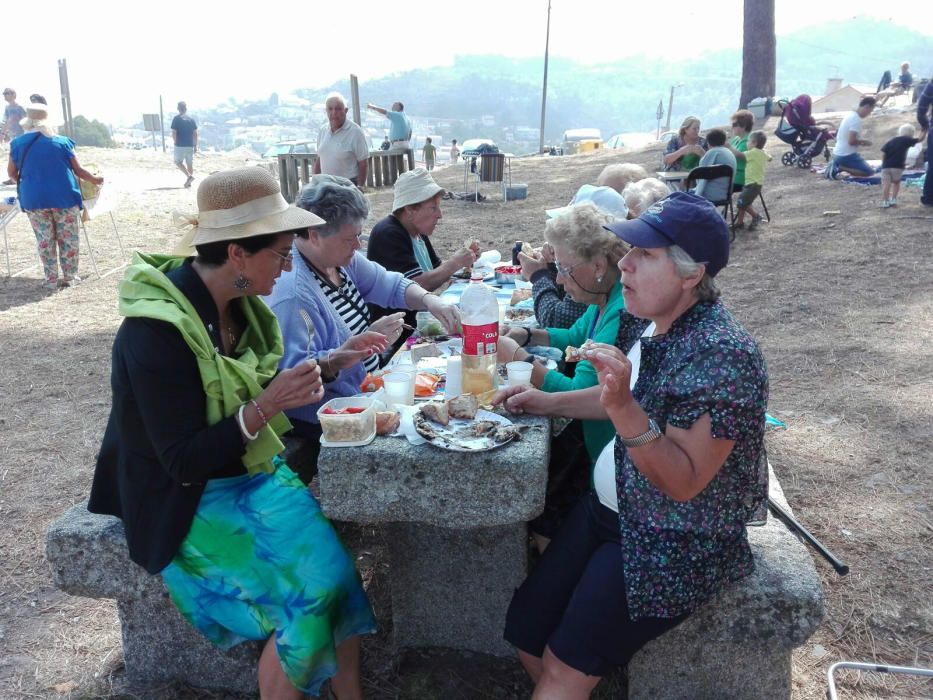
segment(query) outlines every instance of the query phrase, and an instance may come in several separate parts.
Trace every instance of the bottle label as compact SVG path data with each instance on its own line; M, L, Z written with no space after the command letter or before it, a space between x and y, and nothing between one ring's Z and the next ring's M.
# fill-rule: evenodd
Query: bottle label
M463 329L464 335L463 354L475 356L490 355L496 355L497 351L498 331L498 322L492 322L492 323L480 325L470 325L464 324Z

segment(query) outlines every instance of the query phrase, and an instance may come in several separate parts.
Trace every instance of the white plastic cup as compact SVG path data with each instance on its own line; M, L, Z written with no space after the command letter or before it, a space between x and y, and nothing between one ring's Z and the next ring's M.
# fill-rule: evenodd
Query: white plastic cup
M530 386L533 368L533 364L523 361L514 361L506 364L508 386Z
M462 359L460 355L449 356L447 362L446 375L445 394L448 399L458 396L462 393Z
M393 372L383 376L383 384L385 391L386 402L390 405L395 404L410 405L414 404L413 380L410 374L405 372Z

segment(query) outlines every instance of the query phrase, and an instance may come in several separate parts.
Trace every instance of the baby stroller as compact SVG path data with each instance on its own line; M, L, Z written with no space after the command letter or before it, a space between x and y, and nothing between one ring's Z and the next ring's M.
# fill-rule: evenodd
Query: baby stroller
M828 129L819 127L811 115L812 103L809 95L803 94L789 102L783 101L778 103L783 107L781 119L775 132L776 137L791 146L793 150L783 154L781 161L786 166L796 165L804 169L809 168L814 157L822 151L825 159L829 160L830 152L827 144L835 138L835 132Z

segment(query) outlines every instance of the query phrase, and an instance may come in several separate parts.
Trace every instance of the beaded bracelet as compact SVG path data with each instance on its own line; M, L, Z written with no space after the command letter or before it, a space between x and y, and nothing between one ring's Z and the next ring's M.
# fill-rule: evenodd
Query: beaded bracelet
M239 408L236 418L237 423L241 432L248 441L255 441L259 435L259 431L251 434L247 429L245 423L244 412L246 404L242 404Z
M267 425L269 421L258 403L255 399L250 399L250 403L255 409L262 422L263 426Z

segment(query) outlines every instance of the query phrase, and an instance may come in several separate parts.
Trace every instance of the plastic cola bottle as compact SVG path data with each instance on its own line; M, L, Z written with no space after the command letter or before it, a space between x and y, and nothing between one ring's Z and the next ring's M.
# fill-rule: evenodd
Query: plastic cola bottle
M462 391L481 397L497 388L497 356L499 313L498 304L494 290L482 283L482 277L475 274L463 294L459 303L463 330L462 373Z

